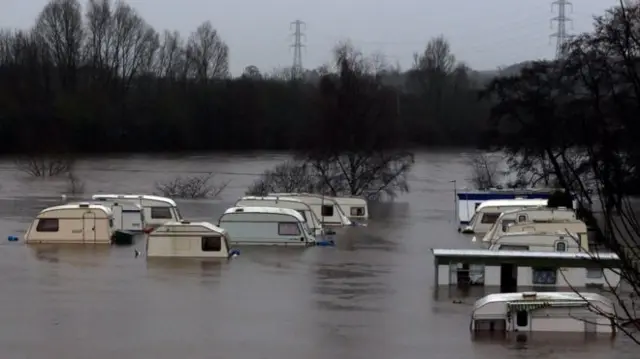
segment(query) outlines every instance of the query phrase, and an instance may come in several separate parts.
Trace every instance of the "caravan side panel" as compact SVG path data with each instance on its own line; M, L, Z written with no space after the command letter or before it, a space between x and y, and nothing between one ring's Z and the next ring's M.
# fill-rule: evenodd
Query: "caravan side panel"
M231 244L259 244L270 245L274 244L285 245L308 245L303 232L303 227L292 217L275 214L267 214L241 213L229 213L221 217L219 226L228 232Z

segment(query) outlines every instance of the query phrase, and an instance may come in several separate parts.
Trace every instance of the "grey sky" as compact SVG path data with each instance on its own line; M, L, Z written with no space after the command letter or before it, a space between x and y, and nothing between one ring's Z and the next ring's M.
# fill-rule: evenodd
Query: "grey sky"
M210 20L230 47L231 72L238 75L246 65L257 65L263 73L280 66L289 66L292 61L290 22L299 19L306 22L307 48L303 54L303 63L306 69L329 62L331 48L339 41L348 38L364 52L383 51L393 63L399 62L404 69L411 65L413 52L422 50L431 37L443 34L451 43L454 55L475 69L485 70L526 60L552 57L554 52L554 43L548 36L555 30L550 27L551 1L515 0L463 0L453 1L419 0L171 0L128 0L156 30L171 29L179 30L185 37L203 21ZM48 0L0 0L0 27L25 28L30 26ZM592 16L616 4L618 0L574 0L574 12L570 15L574 20L573 34L592 29Z

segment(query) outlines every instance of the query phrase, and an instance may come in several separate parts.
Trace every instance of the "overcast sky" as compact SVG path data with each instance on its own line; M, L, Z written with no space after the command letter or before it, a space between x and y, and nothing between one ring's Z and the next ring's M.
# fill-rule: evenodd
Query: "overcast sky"
M551 1L525 0L461 0L455 1L415 0L132 0L127 1L157 30L170 29L180 31L185 37L203 21L210 20L230 47L231 72L238 75L246 65L255 65L265 72L277 67L290 66L292 59L290 22L299 19L306 22L306 49L303 53L304 68L316 67L330 60L330 52L335 43L347 38L365 52L383 51L393 63L399 62L404 69L411 65L413 52L422 50L430 37L442 34L448 39L457 58L477 70L486 70L526 60L552 57L555 51L554 40L548 36L555 31L550 25L550 20L554 15L551 11ZM0 27L28 28L48 0L0 0ZM618 0L575 0L573 7L573 33L588 31L592 28L592 16L616 4Z

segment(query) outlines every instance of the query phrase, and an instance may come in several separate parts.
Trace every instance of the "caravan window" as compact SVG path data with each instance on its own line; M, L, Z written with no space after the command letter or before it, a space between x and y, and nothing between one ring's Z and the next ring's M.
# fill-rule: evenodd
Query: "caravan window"
M567 243L564 241L556 241L555 245L557 253L558 252L566 252L567 250Z
M48 218L46 219L39 219L36 227L36 231L39 232L58 232L59 230L59 219L55 218Z
M502 213L484 213L481 220L481 223L488 224L494 224L501 214Z
M364 209L364 207L351 207L350 212L352 217L353 216L364 216L365 212Z
M499 250L519 251L529 251L529 246L517 245L500 245Z
M300 235L301 233L297 222L281 222L279 223L278 224L278 234L281 235Z
M169 207L151 207L151 218L156 219L173 219L171 211Z
M215 237L202 237L201 248L203 252L219 252L221 249L221 238L217 236L213 236Z
M321 215L324 217L332 217L334 214L334 206L332 205L323 205L321 208Z
M525 215L519 215L518 218L518 222L526 222L527 220L527 216Z

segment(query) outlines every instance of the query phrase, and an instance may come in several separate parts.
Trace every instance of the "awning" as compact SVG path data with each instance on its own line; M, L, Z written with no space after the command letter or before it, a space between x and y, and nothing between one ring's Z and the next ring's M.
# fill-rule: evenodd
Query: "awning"
M530 311L551 306L550 302L540 301L519 301L513 302L506 303L510 311Z

